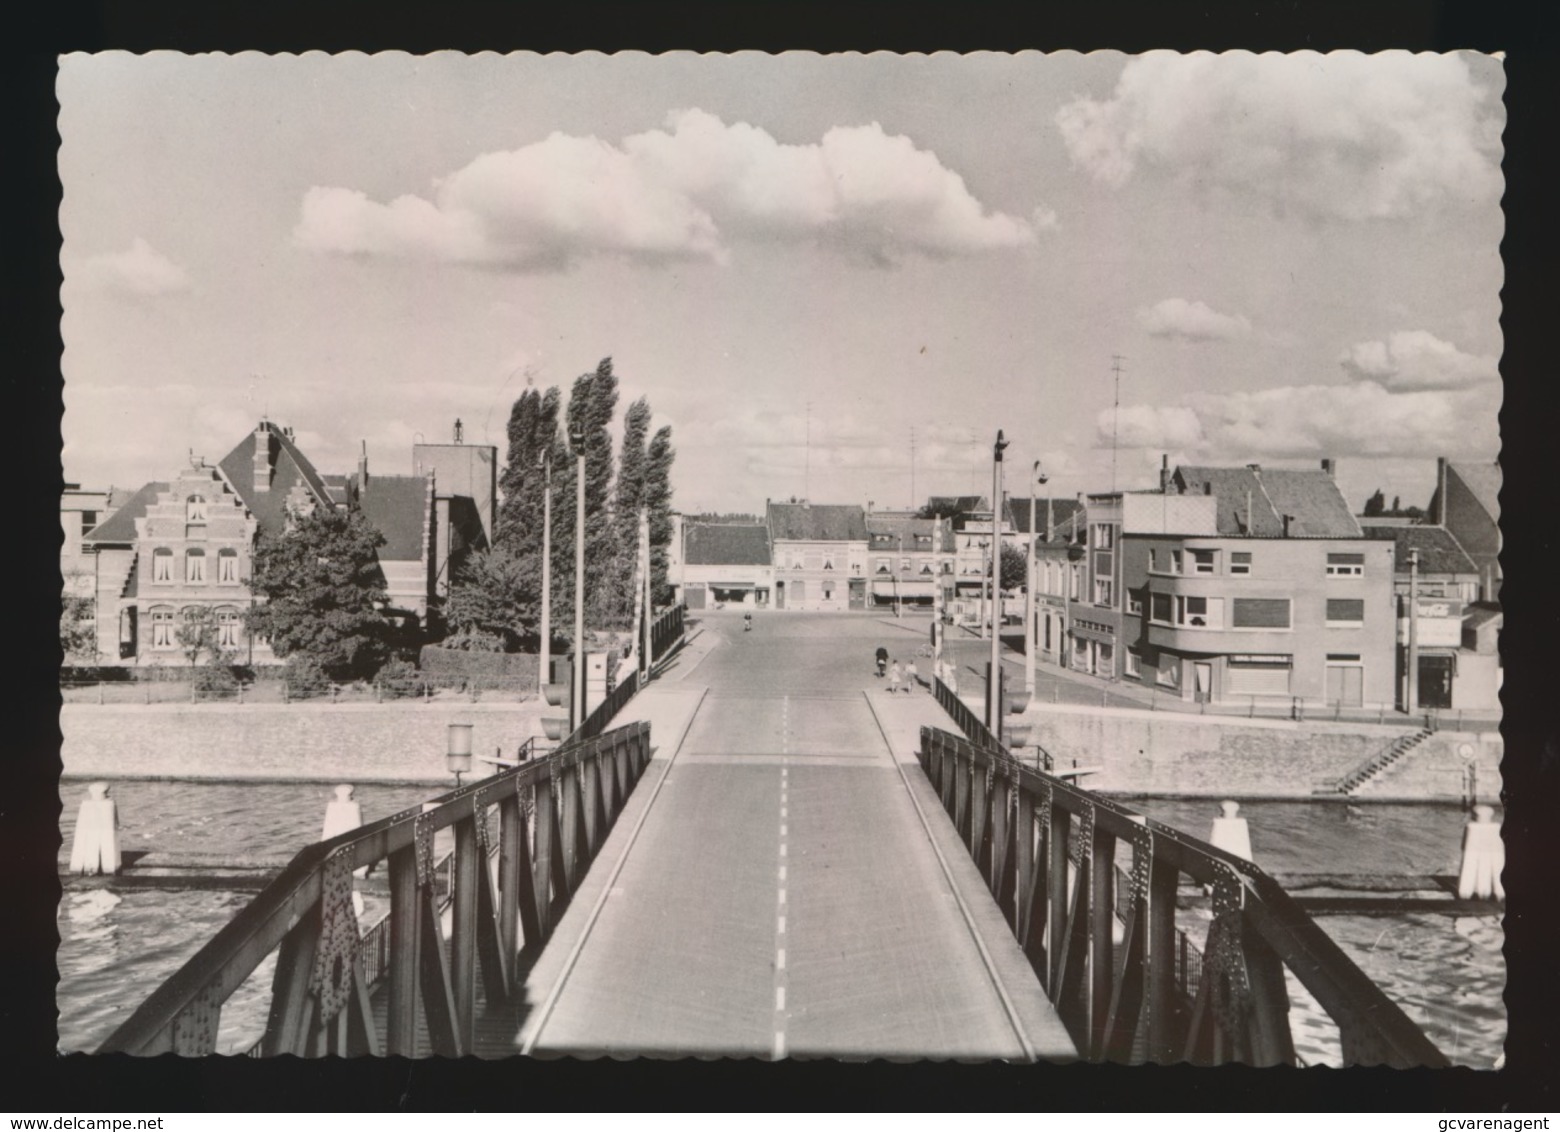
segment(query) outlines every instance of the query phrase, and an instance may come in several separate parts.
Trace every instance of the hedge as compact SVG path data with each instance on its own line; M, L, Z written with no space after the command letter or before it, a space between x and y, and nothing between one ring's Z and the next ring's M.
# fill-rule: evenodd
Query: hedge
M460 686L470 679L479 678L487 685L517 686L523 689L536 686L539 658L535 653L493 653L441 648L435 645L425 645L419 651L419 667L424 677L435 686Z

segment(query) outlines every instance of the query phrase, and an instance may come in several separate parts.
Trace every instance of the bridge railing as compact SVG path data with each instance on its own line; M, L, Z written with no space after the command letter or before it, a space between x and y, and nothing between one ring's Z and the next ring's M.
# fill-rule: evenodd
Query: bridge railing
M651 634L651 663L658 662L684 636L687 605L680 603L658 615L652 625Z
M586 717L580 726L569 738L568 742L577 742L596 737L604 732L608 724L636 693L640 687L640 674L634 670L616 686Z
M519 961L544 945L651 757L649 723L638 722L598 736L572 741L546 756L447 793L425 804L303 849L279 875L159 988L108 1038L99 1052L207 1054L215 1050L222 1006L271 953L278 954L260 1055L382 1054L416 1056L423 1030L432 1053L456 1057L471 1051L479 1002L489 1010L512 1004L519 985ZM386 922L363 938L353 906L353 870L388 860L390 909ZM443 898L433 837L445 829L453 833L453 852ZM490 835L489 814L497 808L497 838ZM382 995L384 1025L376 1023L376 1004ZM450 925L447 939L443 922L447 901Z
M1096 1061L1298 1064L1290 1028L1286 969L1307 989L1337 1026L1344 1063L1401 1067L1449 1065L1448 1060L1401 1009L1373 983L1271 877L1253 864L1046 773L1022 765L1007 754L938 729L921 728L920 762L1081 1055ZM1178 895L1184 884L1211 889L1212 917L1200 949L1177 924Z

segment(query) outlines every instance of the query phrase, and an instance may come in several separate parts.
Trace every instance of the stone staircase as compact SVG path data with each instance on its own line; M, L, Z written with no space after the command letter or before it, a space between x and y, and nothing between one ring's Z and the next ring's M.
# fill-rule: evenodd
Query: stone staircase
M1414 733L1397 737L1388 748L1372 756L1334 782L1317 788L1312 794L1323 796L1354 796L1365 786L1382 774L1433 734L1433 730L1423 729Z

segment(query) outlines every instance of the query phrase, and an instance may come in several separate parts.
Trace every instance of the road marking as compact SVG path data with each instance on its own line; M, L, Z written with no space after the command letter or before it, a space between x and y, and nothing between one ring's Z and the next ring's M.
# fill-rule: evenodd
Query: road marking
M786 928L786 918L783 914L778 917L777 928L777 934L785 934Z
M780 835L783 837L787 836L787 825L781 824Z
M786 953L784 948L780 948L777 953L777 969L784 970L786 966Z
M785 986L776 987L776 1011L782 1011L785 1009Z
M781 816L783 819L787 817L787 806L782 804L781 811Z
M785 1035L783 1030L777 1030L775 1034L772 1059L775 1060L782 1060L785 1056Z
M787 847L783 842L780 846L780 855L783 857L787 856Z
M787 872L787 867L783 865L779 867L778 874L779 874L778 879L783 882L786 880Z
M786 889L782 887L778 892L778 903L782 905L786 904Z

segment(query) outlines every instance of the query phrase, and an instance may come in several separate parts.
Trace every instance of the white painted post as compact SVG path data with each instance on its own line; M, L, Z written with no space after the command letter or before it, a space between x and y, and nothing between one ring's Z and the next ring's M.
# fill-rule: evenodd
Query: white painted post
M1500 824L1493 821L1493 806L1477 804L1474 808L1474 818L1465 828L1458 888L1458 896L1462 899L1479 898L1505 900L1501 876L1504 866L1504 849Z
M1222 815L1213 820L1208 842L1216 847L1248 861L1253 861L1248 823L1246 819L1238 816L1240 805L1231 799L1221 802Z
M122 864L118 833L117 804L110 796L107 783L97 782L89 785L87 798L82 801L73 838L69 870L73 873L91 875L118 875Z

